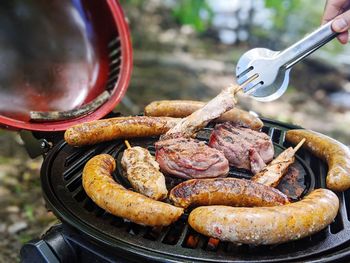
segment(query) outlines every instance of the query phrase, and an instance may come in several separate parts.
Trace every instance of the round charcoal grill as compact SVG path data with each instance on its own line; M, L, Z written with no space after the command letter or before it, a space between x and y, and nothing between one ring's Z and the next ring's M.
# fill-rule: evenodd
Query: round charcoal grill
M188 211L176 222L168 227L160 228L154 228L138 225L112 215L95 205L87 195L82 187L82 170L86 162L95 155L102 153L110 153L117 161L117 168L114 174L114 178L126 187L131 187L121 176L120 163L121 155L126 147L121 139L96 145L79 148L74 148L68 145L63 141L57 144L47 156L42 167L41 175L43 192L48 205L61 220L75 229L94 243L102 245L108 251L123 251L136 260L169 261L243 262L289 262L302 260L312 262L332 262L336 259L349 257L350 253L347 248L350 244L350 191L338 194L340 201L340 207L339 212L334 222L322 231L312 236L300 240L278 245L268 246L258 246L238 245L227 242L220 242L216 248L208 244L209 238L195 232L187 223ZM326 164L312 155L307 151L302 149L297 152L297 163L300 171L304 176L305 189L303 195L315 188L324 188L327 169ZM265 119L263 131L273 139L276 155L290 145L285 141L285 131L297 127ZM129 140L132 145L138 145L148 148L154 155L154 143L157 137ZM229 177L250 178L251 174L246 171L231 167ZM209 126L198 134L197 138L201 140L207 140L212 128ZM169 189L182 180L178 179L167 178L167 185ZM189 246L188 240L190 237L198 241L194 246Z

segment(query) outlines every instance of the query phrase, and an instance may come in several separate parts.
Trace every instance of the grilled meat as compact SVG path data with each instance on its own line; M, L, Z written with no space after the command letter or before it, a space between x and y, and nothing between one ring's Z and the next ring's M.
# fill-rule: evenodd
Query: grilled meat
M326 179L326 184L328 188L334 191L344 191L350 189L350 149L345 145L327 136L310 130L297 129L295 130L289 130L286 134L286 140L294 144L305 138L306 140L304 147L310 151L319 158L323 159L327 163L328 167L328 171Z
M188 116L205 105L205 102L198 101L184 100L162 100L158 101L154 101L149 104L144 108L144 112L146 116L165 116L179 118L183 118ZM259 130L263 127L263 122L259 118L248 112L236 107L228 111L223 114L218 118L213 121L218 122L223 122L230 121L236 124L241 126L248 127L254 130Z
M153 199L158 200L164 199L167 195L167 188L166 188L164 175L159 171L160 167L148 150L141 147L136 146L125 150L122 157L121 162L122 166L124 169L124 175L128 180L132 186L136 191L145 195Z
M124 138L122 139L129 138L155 136L163 134L176 125L181 119L165 117L132 116L134 117L117 117L108 119L104 119L78 124L71 127L66 130L64 137L67 143L73 146L80 146L96 144L101 142Z
M176 139L172 139L161 141L159 141L155 144L156 148L156 159L159 164L162 171L175 176L183 178L204 178L223 177L227 175L229 170L229 164L223 153L215 149L208 147L205 143L192 139L178 138Z
M268 186L275 187L279 184L280 181L287 171L290 165L295 161L295 157L294 156L295 152L293 148L291 147L290 147L284 151L269 164L258 173L254 175L255 176L251 179L254 181Z
M339 206L339 200L336 194L329 190L325 189L316 189L300 201L281 206L265 207L243 207L217 206L203 206L195 209L189 214L188 222L195 231L207 236L217 238L222 241L255 245L277 244L299 239L313 234L323 229L328 225L333 222L338 212Z
M83 187L87 195L91 198L93 202L113 215L127 219L138 224L150 226L166 226L176 222L183 213L183 209L173 206L169 204L151 199L141 194L126 189L115 181L112 176L113 171L116 169L116 163L113 157L107 154L101 154L96 156L95 156L86 163L83 170L82 181Z
M238 86L231 86L222 90L216 97L211 100L201 108L197 110L190 115L183 119L179 122L164 135L161 136L161 139L166 140L164 139L178 138L182 137L187 138L192 137L199 130L205 127L210 121L219 117L225 112L230 110L234 107L236 102L235 97L235 93L241 88Z
M185 181L179 184L170 191L169 198L175 205L185 208L192 206L219 205L250 207L261 206L272 206L283 205L289 203L288 197L284 194L276 189L249 180L234 178L217 178L213 179L194 179Z
M297 162L294 162L288 169L288 170L281 180L276 188L277 189L288 196L291 200L299 200L299 199L305 190L306 189L305 174L301 172L303 168L301 164Z
M227 122L225 123L216 125L210 137L209 146L217 149L223 152L230 164L236 167L250 170L255 174L264 168L268 162L272 160L274 153L273 145L271 139L264 133L241 127L236 127Z

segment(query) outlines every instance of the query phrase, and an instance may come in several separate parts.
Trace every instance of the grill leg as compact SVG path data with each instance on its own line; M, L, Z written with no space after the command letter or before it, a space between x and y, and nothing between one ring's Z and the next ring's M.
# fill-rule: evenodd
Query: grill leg
M21 262L24 263L30 263L35 262L44 263L77 262L77 257L74 249L68 241L64 237L62 234L62 225L58 225L53 227L40 239L33 240L26 244L21 248L20 254Z

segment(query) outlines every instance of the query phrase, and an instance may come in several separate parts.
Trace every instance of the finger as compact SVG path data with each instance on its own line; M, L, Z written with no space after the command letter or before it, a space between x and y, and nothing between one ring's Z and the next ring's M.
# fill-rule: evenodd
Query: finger
M324 14L322 20L322 24L323 24L331 20L341 13L341 12L346 4L347 6L347 0L329 0L326 2Z
M332 29L336 32L340 32L338 33L344 32L348 30L349 30L350 26L350 10L348 10L348 11L336 17L332 23Z
M346 32L344 32L338 35L337 38L341 44L347 44L349 40L349 34L347 30Z

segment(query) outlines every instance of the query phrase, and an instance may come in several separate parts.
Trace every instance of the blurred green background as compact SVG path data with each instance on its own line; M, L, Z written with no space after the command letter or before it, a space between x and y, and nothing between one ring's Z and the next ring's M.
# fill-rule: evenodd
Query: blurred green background
M208 100L215 95L224 87L235 81L234 73L235 63L244 52L255 47L265 47L275 50L281 50L302 38L307 33L319 26L325 1L293 0L247 0L243 1L225 0L125 0L121 2L128 20L131 32L134 52L134 65L132 78L126 97L115 109L125 114L136 114L141 112L146 104L156 99L179 99ZM300 125L329 135L345 143L350 145L350 111L350 49L349 45L341 46L337 41L333 41L293 68L288 91L278 100L268 103L258 102L243 96L239 96L239 107L253 111L262 116ZM41 194L39 175L42 158L31 160L28 156L17 133L0 129L0 208L0 262L9 261L18 261L19 249L23 243L41 234L47 227L56 222L55 216L46 211Z

